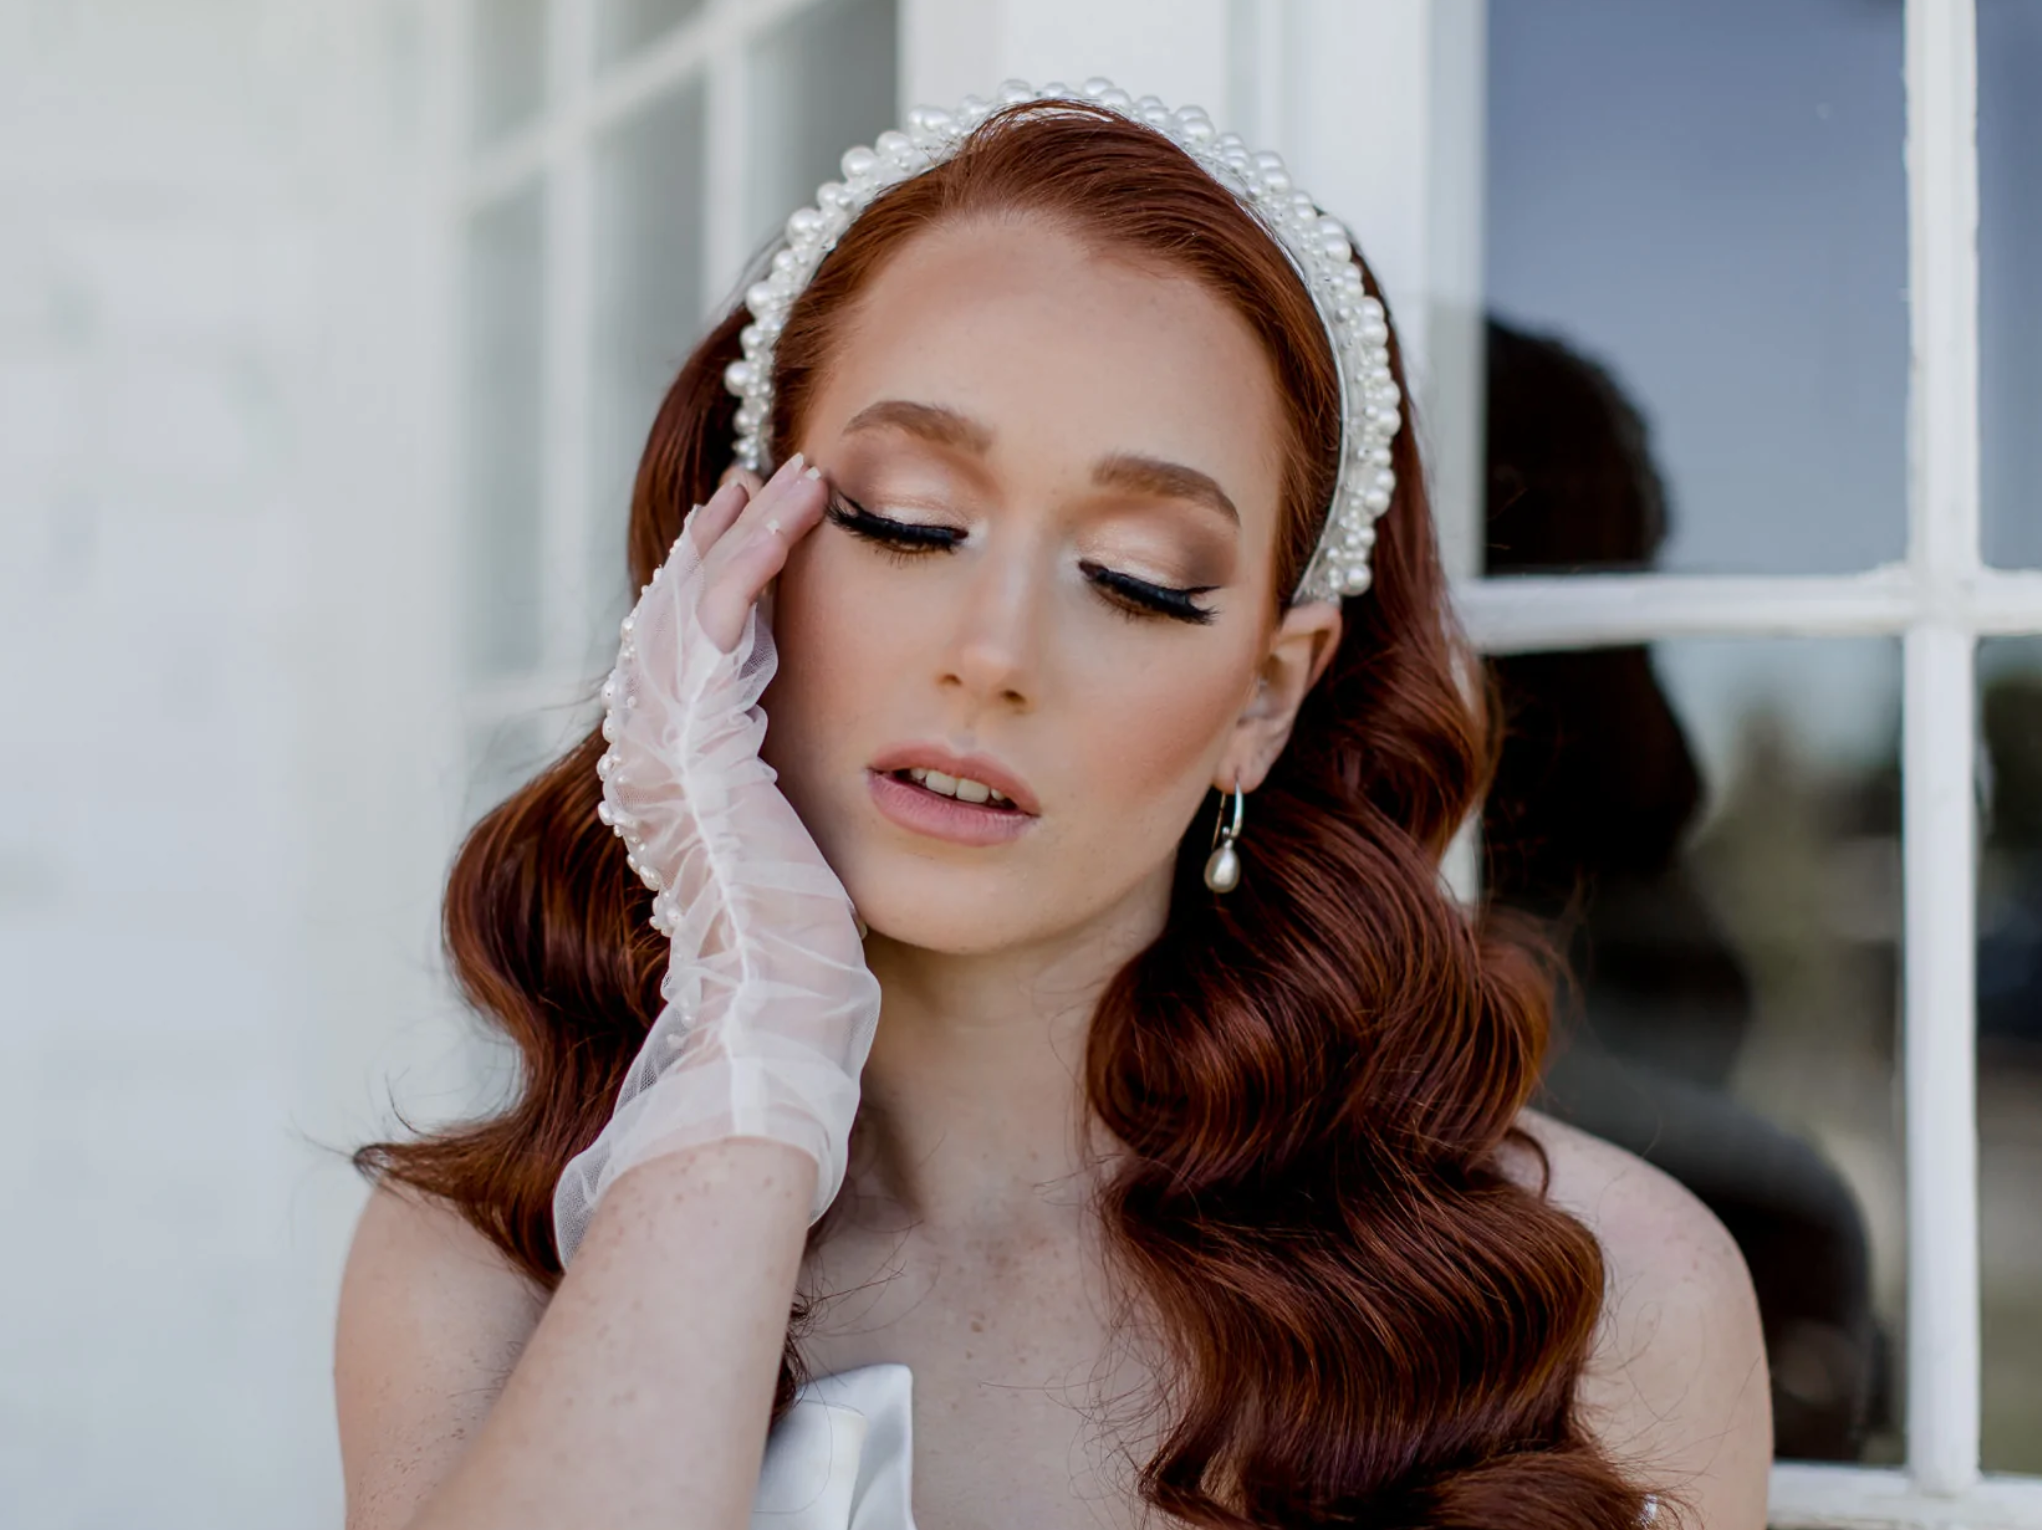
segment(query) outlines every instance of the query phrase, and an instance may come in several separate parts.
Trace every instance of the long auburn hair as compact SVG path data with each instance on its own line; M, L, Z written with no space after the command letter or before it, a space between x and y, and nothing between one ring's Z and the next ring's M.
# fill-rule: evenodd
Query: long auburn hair
M1445 593L1413 430L1395 437L1396 497L1379 524L1371 592L1345 603L1342 640L1255 802L1249 874L1222 900L1202 887L1202 816L1182 840L1167 927L1104 990L1089 1033L1084 1083L1092 1111L1125 1148L1097 1202L1111 1258L1167 1352L1156 1450L1139 1471L1140 1496L1162 1512L1207 1527L1370 1525L1454 1530L1636 1530L1647 1502L1586 1431L1574 1401L1601 1309L1605 1265L1588 1228L1501 1171L1500 1149L1531 1096L1547 1040L1554 974L1537 933L1462 908L1441 882L1442 855L1494 772L1498 739ZM655 1014L668 946L647 925L649 897L598 816L595 732L477 823L456 856L445 898L444 940L464 994L519 1050L522 1089L501 1113L423 1138L361 1148L358 1165L449 1202L538 1283L558 1282L550 1198L566 1162L595 1138ZM1340 452L1340 391L1320 319L1281 251L1229 193L1163 136L1094 106L1030 103L994 114L953 158L885 192L854 222L794 307L777 348L774 442L792 441L857 294L900 245L944 220L1020 214L1052 218L1100 247L1194 276L1247 319L1273 362L1290 429L1276 600L1294 588L1316 542ZM721 381L749 316L735 308L694 348L658 411L633 489L627 549L634 582L644 583L727 464L735 404ZM774 1408L779 1418L803 1373L791 1329Z

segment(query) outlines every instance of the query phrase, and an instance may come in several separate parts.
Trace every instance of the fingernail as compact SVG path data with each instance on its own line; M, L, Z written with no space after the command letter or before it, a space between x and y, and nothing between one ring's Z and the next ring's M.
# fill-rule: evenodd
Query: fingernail
M813 466L808 467L803 475L807 479L813 481L819 481L822 476L819 467Z
M805 455L798 451L789 458L783 470L790 473L799 473L805 462Z

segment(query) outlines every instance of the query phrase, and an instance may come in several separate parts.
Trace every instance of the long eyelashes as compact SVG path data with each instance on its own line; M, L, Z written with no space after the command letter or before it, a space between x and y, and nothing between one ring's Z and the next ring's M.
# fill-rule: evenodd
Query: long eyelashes
M1190 587L1185 589L1154 585L1086 560L1080 564L1081 569L1111 596L1120 597L1157 613L1196 624L1209 624L1217 613L1198 604L1190 597L1208 592L1217 586Z
M966 534L953 528L904 523L873 515L857 502L839 490L834 492L825 512L828 518L857 535L892 548L918 551L947 550L963 539Z
M826 518L867 541L899 564L930 553L952 550L967 534L954 528L911 524L876 516L838 489L825 509ZM1212 622L1217 612L1197 604L1192 597L1210 592L1218 586L1198 586L1181 589L1153 584L1086 560L1079 567L1120 613L1135 621L1160 616L1200 625Z

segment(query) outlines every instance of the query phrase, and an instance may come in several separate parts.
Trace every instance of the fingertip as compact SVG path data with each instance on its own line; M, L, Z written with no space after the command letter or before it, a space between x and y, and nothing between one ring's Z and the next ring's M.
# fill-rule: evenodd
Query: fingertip
M689 517L688 525L694 532L698 549L704 553L718 541L740 515L751 497L751 491L742 478L732 477L726 479L711 497Z

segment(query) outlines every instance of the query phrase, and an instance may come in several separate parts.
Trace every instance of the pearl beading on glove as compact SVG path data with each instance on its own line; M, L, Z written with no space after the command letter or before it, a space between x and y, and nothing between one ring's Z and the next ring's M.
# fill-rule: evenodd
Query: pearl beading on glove
M648 1160L730 1138L763 1138L792 1146L816 1162L811 1221L823 1215L842 1182L859 1098L858 1080L876 1028L882 995L866 963L852 902L760 753L767 722L759 701L778 664L768 621L755 603L727 649L699 621L708 575L694 531L685 527L622 627L617 664L605 682L599 819L625 841L629 869L653 892L651 923L671 942L658 1012L621 1083L611 1115L599 1136L565 1166L554 1191L554 1231L563 1262L571 1259L600 1201L621 1174Z
M738 397L736 460L753 471L762 471L773 402L774 349L792 305L858 214L887 189L923 172L959 151L971 131L1002 107L1030 101L1078 100L1105 108L1161 132L1227 189L1270 234L1301 277L1326 329L1344 397L1341 461L1324 531L1293 599L1335 601L1368 589L1376 519L1389 508L1395 487L1390 447L1401 424L1401 397L1390 367L1388 322L1382 304L1366 293L1347 230L1294 185L1278 154L1251 151L1239 134L1219 134L1206 111L1193 105L1173 111L1155 96L1135 97L1097 77L1075 94L1058 82L1037 89L1017 80L1001 85L996 102L968 95L954 112L925 107L910 112L907 130L882 133L871 147L853 147L841 157L843 179L823 183L813 205L797 209L785 223L785 244L772 255L768 273L744 293L752 320L740 334L743 357L726 368L725 386Z
M654 931L671 937L679 913L658 872L645 857L646 844L637 820L618 798L613 781L620 764L614 750L606 750L597 763L597 773L603 785L603 798L596 807L598 819L623 841L626 848L626 865L655 896L649 921ZM607 743L615 744L625 721L623 715L636 703L627 679L627 669L637 654L634 645L636 611L620 622L620 645L617 662L599 690L604 709L601 731ZM661 580L665 565L655 567L644 594Z

